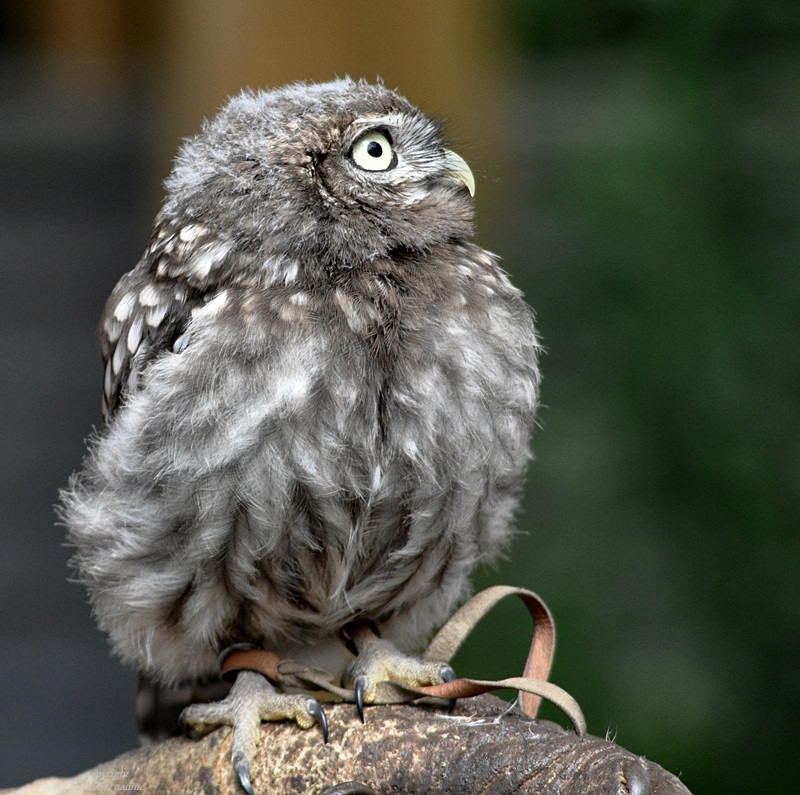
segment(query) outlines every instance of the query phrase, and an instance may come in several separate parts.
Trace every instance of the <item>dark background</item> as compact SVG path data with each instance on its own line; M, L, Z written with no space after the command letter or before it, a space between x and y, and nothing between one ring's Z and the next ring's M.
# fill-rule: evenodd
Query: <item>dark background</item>
M132 718L134 675L114 660L93 625L82 587L67 582L67 551L52 511L58 489L80 463L86 435L99 420L100 368L93 332L106 295L143 250L171 151L239 86L379 73L426 109L452 118L451 136L478 176L478 242L499 253L535 309L546 347L543 410L515 545L507 563L476 578L479 586L502 581L532 587L550 602L560 631L553 679L579 699L594 734L605 735L672 770L695 793L792 791L798 743L795 719L800 707L800 414L800 269L800 6L793 0L583 0L517 0L407 4L399 9L377 4L273 3L37 1L4 5L0 14L0 406L0 787L50 775L71 775L135 746ZM456 663L466 675L512 675L523 660L529 627L522 610L513 605L496 611Z

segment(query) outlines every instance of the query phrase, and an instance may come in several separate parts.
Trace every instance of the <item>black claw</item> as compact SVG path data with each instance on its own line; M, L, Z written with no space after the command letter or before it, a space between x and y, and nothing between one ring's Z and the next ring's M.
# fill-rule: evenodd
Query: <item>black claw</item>
M447 664L443 664L440 671L440 675L444 683L456 680L457 676L453 668ZM452 714L456 708L457 699L449 699L448 714Z
M362 724L365 723L364 706L364 698L368 685L368 678L364 675L359 675L355 677L354 683L355 698L358 714Z
M322 729L324 743L328 744L329 733L327 717L319 702L314 699L310 699L307 706L309 714L316 718Z
M251 782L249 764L246 758L240 758L233 761L233 766L241 787L249 795L254 795L254 791Z
M320 795L376 795L375 791L370 787L360 782L354 781L348 781L327 788L320 793Z

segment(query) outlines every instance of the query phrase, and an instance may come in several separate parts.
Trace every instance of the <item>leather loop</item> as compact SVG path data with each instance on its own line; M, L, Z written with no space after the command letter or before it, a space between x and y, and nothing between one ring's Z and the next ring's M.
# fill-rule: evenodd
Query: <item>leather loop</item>
M225 681L232 682L238 672L245 670L256 672L261 674L276 684L281 682L281 677L278 668L281 658L277 653L267 650L256 648L233 648L224 655L221 666L221 678Z
M423 655L423 659L450 662L468 636L489 611L508 596L518 596L524 603L534 622L533 636L522 677L543 681L548 679L555 651L555 627L552 615L543 600L535 593L526 589L509 586L492 586L476 594L463 605L445 624L434 637ZM531 718L535 718L541 700L540 696L522 690L520 700L522 711Z

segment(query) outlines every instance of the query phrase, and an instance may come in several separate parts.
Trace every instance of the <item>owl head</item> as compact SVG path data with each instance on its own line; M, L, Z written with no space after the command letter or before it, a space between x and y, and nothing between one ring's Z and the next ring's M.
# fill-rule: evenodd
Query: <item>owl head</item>
M465 161L445 147L439 127L401 96L383 86L345 79L322 84L296 84L272 91L246 91L231 99L214 119L205 123L201 132L184 143L166 185L168 193L164 211L189 223L199 222L233 244L267 256L288 256L344 268L403 249L426 249L443 242L468 236L472 230L474 179Z

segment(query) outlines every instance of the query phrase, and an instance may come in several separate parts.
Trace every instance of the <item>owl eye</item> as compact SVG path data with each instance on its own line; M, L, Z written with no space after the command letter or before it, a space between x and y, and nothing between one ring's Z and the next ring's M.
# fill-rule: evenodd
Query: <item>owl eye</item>
M385 171L395 167L397 160L391 141L385 133L377 130L370 130L357 139L351 150L350 156L357 166L368 171Z

